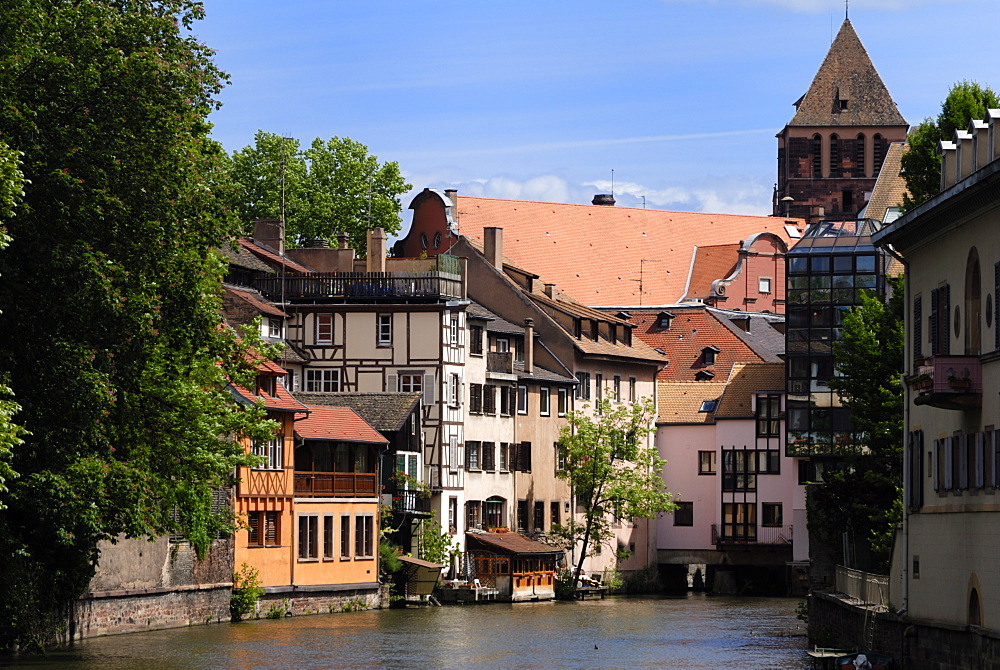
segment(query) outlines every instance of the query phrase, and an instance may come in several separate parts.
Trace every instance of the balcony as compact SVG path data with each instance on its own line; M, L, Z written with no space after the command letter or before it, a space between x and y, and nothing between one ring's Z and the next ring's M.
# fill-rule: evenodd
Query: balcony
M294 478L294 496L299 497L375 497L377 492L376 477L375 473L349 473L296 471Z
M345 302L361 300L368 302L410 300L449 299L460 299L462 288L461 276L444 272L433 271L429 272L397 272L375 273L352 272L340 273L314 273L304 276L277 277L272 275L255 277L249 280L248 284L270 300L296 302L319 300Z
M509 375L513 374L514 353L510 351L505 352L487 352L487 373L496 373Z
M712 543L718 548L728 547L733 545L746 546L772 546L776 547L791 546L793 538L793 525L775 526L755 526L740 524L712 524Z
M978 356L961 356L939 355L924 360L920 365L916 366L916 373L906 378L905 382L915 394L914 404L950 410L962 410L977 409L981 407L983 390L982 375L982 365Z
M399 513L429 516L431 509L431 502L429 493L419 491L401 490L392 494L392 511Z

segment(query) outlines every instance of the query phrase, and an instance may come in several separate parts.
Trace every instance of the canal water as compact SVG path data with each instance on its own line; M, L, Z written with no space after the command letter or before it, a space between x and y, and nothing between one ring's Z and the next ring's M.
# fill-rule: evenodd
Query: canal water
M684 597L621 597L582 602L557 602L401 609L307 616L232 624L219 624L85 640L72 650L38 658L15 660L12 667L102 670L223 668L263 670L268 668L323 669L470 669L481 670L534 669L637 669L642 668L787 670L808 668L804 624L795 617L796 599L730 598L697 594Z

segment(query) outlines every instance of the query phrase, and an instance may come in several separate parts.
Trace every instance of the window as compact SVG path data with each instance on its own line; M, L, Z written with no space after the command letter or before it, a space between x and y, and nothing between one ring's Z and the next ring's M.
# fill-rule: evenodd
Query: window
M552 501L550 504L550 527L561 524L560 517L560 503L557 501Z
M473 355L479 356L483 355L483 327L481 326L474 325L469 327L470 347L470 354Z
M945 284L931 291L931 310L929 321L931 348L931 355L948 355L950 351L950 286Z
M540 416L550 416L551 410L551 403L550 388L546 386L542 386L539 390Z
M730 540L743 540L756 541L756 503L723 503L723 509L722 538Z
M556 459L555 458L556 466L556 473L562 472L566 470L566 448L558 442L554 443Z
M319 556L318 516L314 514L303 515L299 513L298 520L298 559L301 561L309 561L318 560Z
M714 411L718 403L718 399L709 399L703 401L698 412L703 413L709 413Z
M348 515L341 515L340 530L341 534L340 539L340 555L342 560L351 558L351 525L350 521L351 517Z
M518 500L517 503L517 516L516 514L517 531L522 532L527 532L528 514L528 500Z
M505 338L497 338L495 341L495 352L505 353L510 351L510 343L509 339Z
M489 498L485 503L485 520L487 529L500 528L505 527L503 508L504 502L503 498Z
M317 314L315 318L315 344L332 344L333 340L333 314Z
M495 470L495 442L482 442L481 447L481 463L484 470L492 471Z
M457 497L449 497L448 502L448 532L452 534L457 534L458 501Z
M621 402L621 377L618 375L614 375L613 380L613 401L617 403L617 402Z
M334 514L325 514L323 518L323 560L331 560L335 558Z
M714 346L710 346L702 349L703 363L706 366L711 366L716 364L716 356L721 350Z
M469 412L475 414L481 413L483 409L483 384L470 384L470 389Z
M759 437L777 437L780 435L779 428L780 424L781 396L777 394L757 395L756 412L756 435Z
M693 526L693 502L677 502L677 507L674 511L674 526Z
M253 511L248 513L248 546L280 546L278 529L279 517L279 511Z
M699 451L699 475L712 475L716 474L717 460L717 452L713 451Z
M272 438L266 441L255 441L252 448L253 454L263 458L264 462L255 469L276 470L281 470L283 467L283 448L284 440L283 436L279 434L275 434Z
M399 375L399 390L403 392L422 392L422 379L423 375L419 373L404 373Z
M313 368L307 368L305 371L305 392L318 392L327 393L340 391L340 370L328 368L319 369Z
M527 407L528 403L527 398L527 385L518 385L517 390L517 414L527 414Z
M452 407L460 407L460 395L459 391L461 386L459 374L453 373L449 377L449 386L448 390L449 398L449 405Z
M482 529L482 523L481 519L482 505L481 501L468 501L466 504L466 529Z
M565 416L568 410L568 390L565 388L557 388L557 412L559 417Z
M274 338L282 338L282 323L281 319L277 318L269 318L268 323L269 328L268 333L269 337Z
M392 342L392 314L377 314L377 346L391 346Z
M492 415L496 413L496 386L492 385L485 385L483 388L483 405L482 409L483 413Z
M600 372L595 375L595 398L599 403L603 398L603 376Z
M782 508L782 503L762 503L762 525L774 527L783 525Z
M509 443L501 442L499 446L499 469L506 472L509 468L509 463L508 459L509 455Z
M452 314L450 318L449 338L452 345L456 345L459 344L459 314Z
M370 514L360 514L355 516L355 558L372 558L374 555L374 517Z
M671 326L671 323L675 315L671 313L664 311L659 313L657 319L657 324L660 329L669 330Z
M466 441L466 451L465 466L467 470L478 470L480 467L480 441Z
M803 459L798 461L798 484L803 485L819 481L815 460Z
M636 402L637 400L636 377L629 377L629 402Z
M513 414L514 408L517 401L517 397L518 389L511 387L499 387L500 397L500 414L503 416L509 416Z
M590 400L591 395L590 386L590 374L587 372L577 372L576 377L578 381L576 388L575 395L576 399L586 400Z
M771 293L771 278L767 277L758 277L758 292L763 293Z
M544 502L540 501L534 501L533 527L533 531L539 533L544 532L544 527L545 507Z
M512 465L512 469L521 472L530 472L532 469L532 463L531 442L522 442L512 444L512 457L513 461Z

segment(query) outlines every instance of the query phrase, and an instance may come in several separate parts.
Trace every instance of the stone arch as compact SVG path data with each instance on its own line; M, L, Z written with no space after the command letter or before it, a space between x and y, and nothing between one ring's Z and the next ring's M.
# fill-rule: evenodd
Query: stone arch
M965 307L965 355L979 355L982 347L982 314L981 283L981 271L978 251L976 247L972 247L969 251L966 268L964 297Z
M972 573L969 578L967 589L967 624L975 626L985 626L983 604L981 595L983 591L976 573Z
M835 133L830 135L829 140L829 177L841 177L841 152L840 137Z
M822 138L820 134L816 132L811 139L812 147L811 151L812 157L812 178L822 178Z
M880 133L875 133L872 139L872 147L873 165L872 176L876 178L879 174L884 160L887 147L886 141Z

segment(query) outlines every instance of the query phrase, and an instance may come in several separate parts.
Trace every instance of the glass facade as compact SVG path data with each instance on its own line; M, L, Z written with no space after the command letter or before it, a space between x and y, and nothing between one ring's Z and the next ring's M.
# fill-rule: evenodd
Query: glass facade
M857 447L857 437L852 428L849 411L828 385L834 373L833 342L840 339L844 314L866 294L885 296L886 254L872 244L871 237L880 224L873 219L843 221L822 221L811 225L799 242L787 252L786 358L787 400L786 411L786 453L790 456L840 456Z

